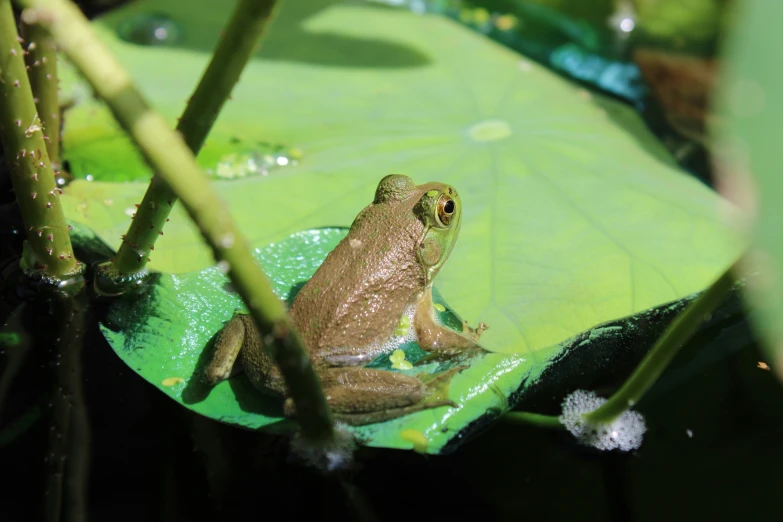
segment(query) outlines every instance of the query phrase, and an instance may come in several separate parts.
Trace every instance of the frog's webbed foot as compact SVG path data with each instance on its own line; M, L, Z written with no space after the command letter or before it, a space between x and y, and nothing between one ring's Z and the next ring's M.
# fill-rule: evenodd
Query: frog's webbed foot
M475 329L469 326L468 321L463 321L463 333L472 339L477 343L479 340L483 332L489 328L487 324L483 322L479 322L479 323Z
M214 345L214 352L211 359L203 371L202 379L206 384L213 385L229 378L241 370L241 365L235 364L245 340L246 326L240 315L235 315L223 328L217 335Z
M457 407L455 403L448 398L448 385L453 375L461 371L462 366L436 375L423 375L419 378L395 372L357 367L326 369L320 373L326 398L336 420L353 425L362 425L385 421L427 409L445 406ZM293 416L295 412L293 403L289 397L284 406L286 416Z
M423 350L439 355L451 355L483 352L484 350L478 343L480 336L489 327L482 321L475 329L470 327L467 322L463 322L463 332L457 332L437 322L435 318L435 311L432 299L432 290L429 286L422 296L416 308L414 323L419 345Z

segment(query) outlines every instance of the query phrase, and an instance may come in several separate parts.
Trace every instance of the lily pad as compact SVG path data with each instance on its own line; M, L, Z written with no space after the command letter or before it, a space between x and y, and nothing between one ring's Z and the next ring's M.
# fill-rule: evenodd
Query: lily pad
M521 401L529 408L550 408L566 391L577 387L589 387L621 361L624 365L643 354L673 318L697 295L692 295L633 316L597 326L556 345L525 354L488 353L460 363L470 366L452 379L446 392L459 407L439 407L382 423L359 427L348 427L364 445L438 453L451 451ZM261 393L241 374L210 388L201 382L201 373L213 349L215 334L236 311L246 312L241 300L232 290L227 278L216 267L184 275L159 275L141 292L113 304L101 329L111 346L124 362L161 391L190 410L220 421L248 428L287 432L295 425L282 417L281 402ZM266 269L276 293L290 303L299 287L309 279L331 249L345 236L346 228L327 228L299 232L280 242L255 250L255 257ZM367 366L414 375L424 372L432 374L449 368L450 362L410 366L421 360L424 353L415 342L407 342L403 332L397 351L379 356ZM441 322L459 330L462 324L459 316L450 309L435 288L434 295ZM718 357L725 348L717 347L709 357ZM722 321L723 308L712 322ZM403 360L410 364L400 367Z
M170 397L196 412L221 421L254 429L284 430L291 425L282 418L281 403L262 394L241 374L210 388L201 383L200 377L203 366L210 355L215 334L236 310L245 311L241 299L231 290L226 277L215 267L184 275L160 275L141 293L118 302L112 306L102 331L116 352L128 365ZM440 407L379 424L350 428L365 445L410 449L416 441L419 451L436 453L466 426L489 411L502 412L508 409L508 397L519 389L523 381L534 381L547 366L546 359L562 352L559 346L529 354L487 354L470 361L470 367L453 377L447 393L460 407ZM312 275L328 253L345 235L346 229L327 228L297 233L278 243L254 250L257 260L266 267L276 293L283 299L290 300L294 291ZM408 360L415 363L422 351L415 343L404 343L403 335L400 346ZM399 371L411 375L423 372L434 373L443 369L437 362ZM388 354L371 363L375 367L394 371ZM447 325L455 317L446 305L440 316Z
M452 184L464 195L462 235L437 282L444 297L471 322L483 321L491 326L483 339L491 350L526 354L553 345L601 323L634 314L704 288L732 261L739 248L724 222L733 209L707 187L683 173L629 108L578 88L520 56L444 18L356 3L288 2L259 55L250 64L216 125L214 137L233 131L248 144L260 139L301 149L300 164L263 176L214 183L251 244L262 245L280 241L298 231L327 226L346 226L371 199L378 180L390 171L408 174L418 182L437 180ZM112 29L123 16L152 9L152 2L137 2L96 23L100 33L158 108L174 115L195 83L223 21L212 2L174 2L154 2L156 13L166 15L181 27L182 40L170 46L141 46L119 40ZM92 227L110 246L116 246L144 189L144 184L77 181L68 187L63 201L69 216ZM164 272L186 272L210 266L214 261L185 215L177 209L155 251L151 267ZM65 128L67 156L92 143L80 134L114 141L111 154L122 159L129 146L99 118L78 117L78 110L102 111L89 104L72 110ZM144 168L141 164L92 154L106 172Z

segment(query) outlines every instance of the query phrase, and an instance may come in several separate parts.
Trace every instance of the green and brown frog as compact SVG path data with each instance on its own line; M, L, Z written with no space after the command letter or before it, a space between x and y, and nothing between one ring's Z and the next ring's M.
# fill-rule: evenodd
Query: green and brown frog
M296 296L289 312L321 380L328 403L337 420L354 425L380 422L425 409L454 404L443 392L444 385L462 366L434 375L423 374L411 376L391 371L363 367L375 358L396 348L392 341L401 322L410 324L422 349L442 358L482 350L477 343L486 325L481 323L474 329L463 323L463 333L446 327L437 322L432 296L432 282L454 248L461 224L461 202L457 191L449 185L435 182L418 185L404 175L388 175L379 182L373 202L359 213L347 234ZM284 398L287 394L284 381L274 362L265 350L262 338L249 315L239 314L227 323L216 338L214 355L205 370L204 379L212 385L232 376L236 360L255 388ZM286 415L293 415L293 403L289 398L285 404Z

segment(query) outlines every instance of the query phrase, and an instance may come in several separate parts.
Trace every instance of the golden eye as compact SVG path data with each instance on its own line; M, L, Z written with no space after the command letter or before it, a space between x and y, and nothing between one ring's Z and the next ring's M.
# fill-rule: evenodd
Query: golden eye
M456 204L452 199L444 194L439 199L437 203L436 216L439 223L444 226L449 226L456 209Z

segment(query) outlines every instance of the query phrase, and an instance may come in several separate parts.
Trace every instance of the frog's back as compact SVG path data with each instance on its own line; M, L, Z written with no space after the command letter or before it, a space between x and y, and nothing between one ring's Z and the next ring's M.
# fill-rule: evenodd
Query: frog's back
M368 207L358 216L349 233L327 257L319 269L298 293L290 311L291 316L314 360L331 355L364 355L381 353L383 344L392 336L404 311L418 296L425 286L425 274L417 259L415 248L422 235L424 227L420 221L412 217L412 211L376 204Z

